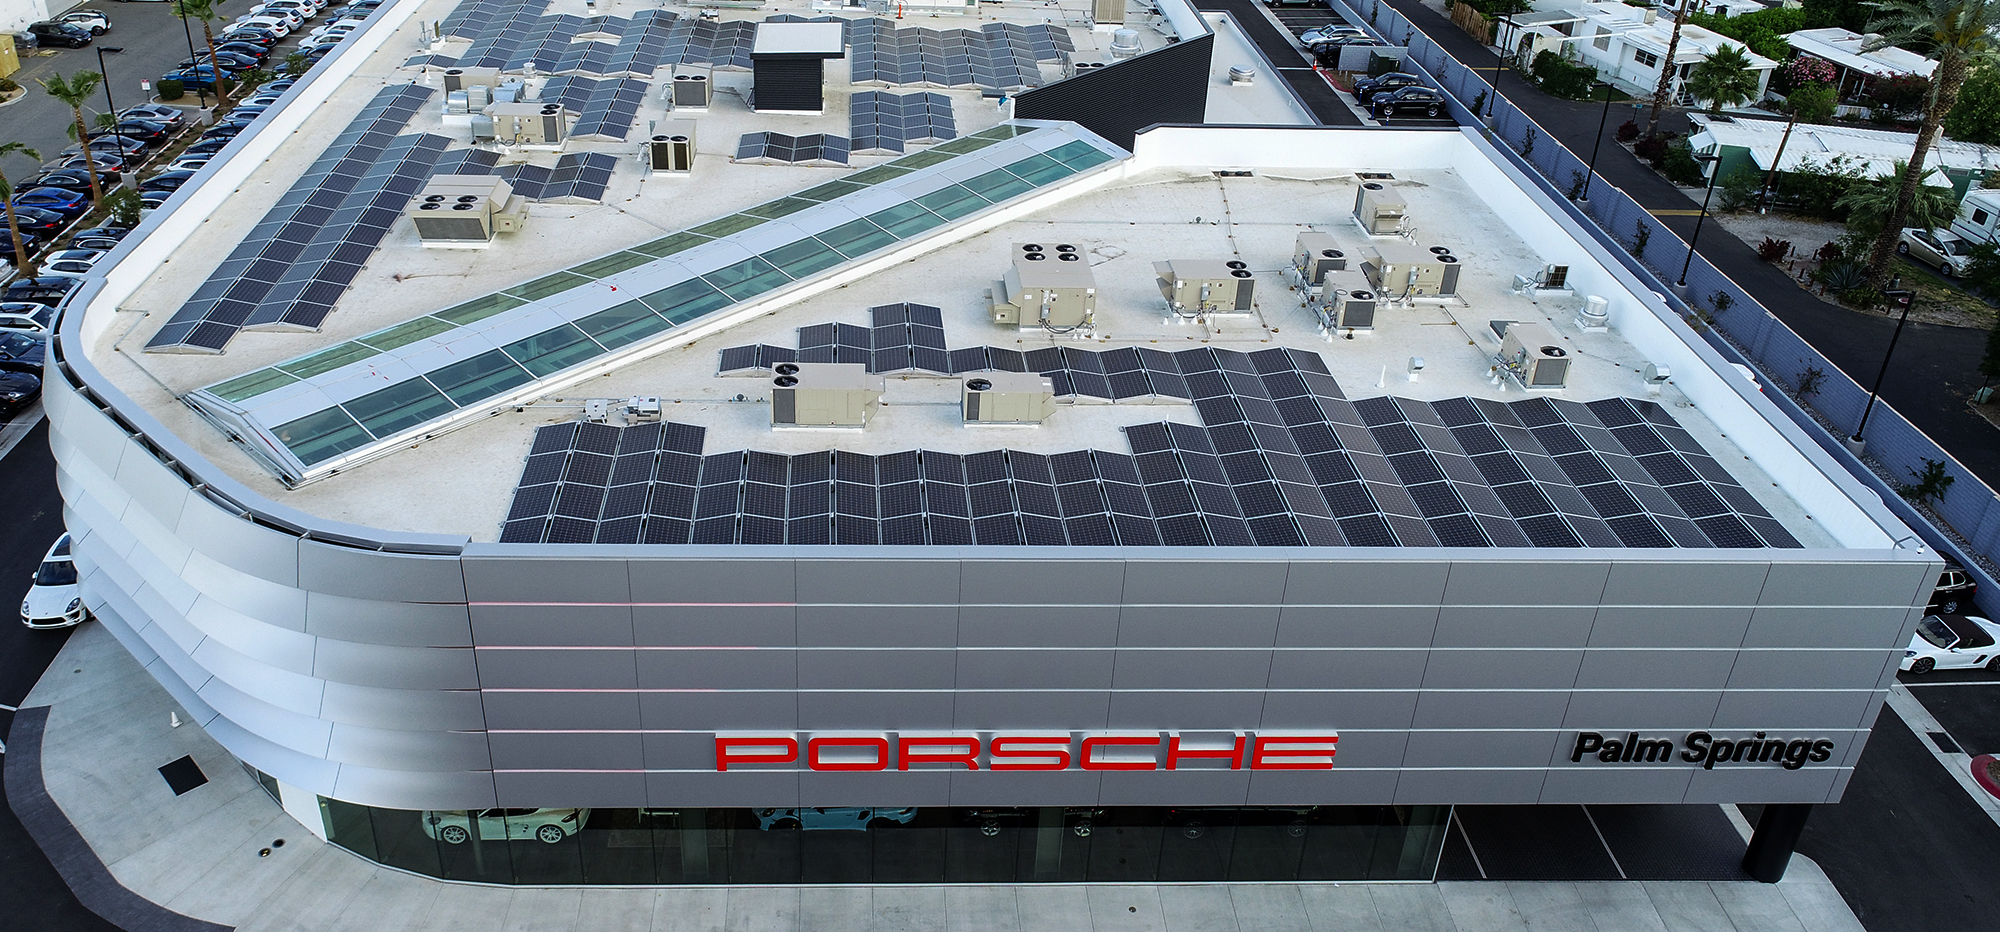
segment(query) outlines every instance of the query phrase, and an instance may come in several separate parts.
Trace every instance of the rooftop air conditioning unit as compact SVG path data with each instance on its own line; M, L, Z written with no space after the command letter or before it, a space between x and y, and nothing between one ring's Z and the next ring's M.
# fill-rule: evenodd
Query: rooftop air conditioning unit
M1396 298L1445 295L1445 269L1457 263L1456 257L1437 253L1403 242L1396 241L1376 243L1364 248L1361 268L1377 290ZM1457 277L1454 273L1452 283L1455 290Z
M1246 263L1238 260L1177 260L1155 263L1156 281L1170 313L1182 316L1202 316L1218 314L1248 314L1251 310L1255 283Z
M491 87L499 84L499 69L490 67L462 67L446 69L443 73L443 87L447 93L466 90L474 86Z
M1126 20L1126 12L1127 0L1093 0L1093 23L1100 25L1123 24Z
M650 168L655 173L673 173L684 174L690 172L695 154L694 138L696 123L691 120L675 120L659 124L657 134L652 136L647 145Z
M1084 254L1073 244L1015 244L1013 265L989 292L989 309L996 324L1013 324L1023 329L1042 328L1061 335L1093 326L1097 290L1092 269Z
M1053 381L1036 373L995 371L973 373L964 380L962 387L963 414L965 425L1039 425L1053 415L1055 408Z
M1324 232L1308 231L1298 235L1288 277L1309 296L1320 294L1322 284L1328 273L1348 269L1348 256L1346 251L1334 237Z
M1070 77L1102 70L1115 62L1108 52L1100 50L1081 49L1066 53L1065 76Z
M568 114L559 104L551 103L492 104L489 114L494 118L496 138L501 142L533 147L561 148L568 129Z
M1323 280L1323 292L1309 303L1323 331L1344 330L1372 330L1381 301L1369 281L1357 270L1340 270L1329 273Z
M1358 189L1354 210L1354 216L1366 232L1372 235L1395 235L1400 229L1407 213L1407 203L1391 185L1376 181L1362 183Z
M712 69L705 66L688 65L675 68L667 90L672 110L706 111L710 106L712 82Z
M525 223L526 199L513 193L509 184L498 176L476 175L440 175L432 178L406 208L423 246L431 248L486 248L498 233L518 232Z
M1459 260L1451 251L1449 247L1441 246L1431 246L1428 251L1437 257L1435 261L1443 266L1437 295L1444 296L1452 296L1458 294L1460 277L1463 267Z
M1525 389L1561 389L1565 387L1570 363L1569 352L1554 333L1542 325L1528 322L1515 322L1507 325L1502 337L1501 364Z
M863 428L879 406L885 385L884 377L870 373L860 363L782 363L774 368L771 415L773 428Z

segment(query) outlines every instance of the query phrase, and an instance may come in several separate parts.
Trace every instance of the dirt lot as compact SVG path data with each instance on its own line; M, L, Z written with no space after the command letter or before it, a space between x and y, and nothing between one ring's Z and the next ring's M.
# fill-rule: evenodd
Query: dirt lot
M1810 275L1819 265L1811 256L1821 246L1838 238L1845 229L1841 224L1773 211L1764 215L1748 211L1730 214L1713 214L1715 221L1754 249L1768 237L1792 242L1792 256L1780 263L1802 287L1830 302L1839 303L1810 280ZM1996 321L1995 309L1926 268L1900 258L1896 259L1904 287L1918 295L1910 319L1949 326L1990 329ZM1857 310L1856 312L1882 314L1883 309Z

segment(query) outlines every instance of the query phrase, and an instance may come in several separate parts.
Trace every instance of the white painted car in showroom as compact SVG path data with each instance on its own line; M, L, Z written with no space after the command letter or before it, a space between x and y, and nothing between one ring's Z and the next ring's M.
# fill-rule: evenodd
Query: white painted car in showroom
M1935 669L1970 668L1983 667L2000 673L2000 626L1982 617L1963 615L1928 615L1920 622L1900 665L1902 670L1918 674L1928 673Z
M477 811L476 829L480 840L536 840L549 844L555 844L576 833L588 819L591 810L587 808L494 808ZM421 819L425 833L430 837L454 845L464 843L472 838L475 826L467 811L425 811Z

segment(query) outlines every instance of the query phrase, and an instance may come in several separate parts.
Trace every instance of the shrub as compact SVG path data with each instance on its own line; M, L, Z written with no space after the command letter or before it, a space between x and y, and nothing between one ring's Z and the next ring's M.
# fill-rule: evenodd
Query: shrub
M1844 302L1860 309L1869 309L1877 305L1882 299L1881 293L1877 289L1864 285L1860 287L1843 290L1838 292L1838 297Z
M128 228L135 227L141 220L142 201L138 192L133 189L121 186L106 192L103 198L103 204L114 223Z
M1871 86L1868 96L1878 107L1892 115L1914 113L1922 109L1930 93L1931 87L1929 79L1919 75L1902 75L1893 77L1876 79Z
M1635 231L1630 250L1632 254L1643 261L1644 254L1650 240L1651 228L1643 219L1635 222Z
M12 79L7 77L0 77L0 93L12 93L20 89L20 85Z
M1721 190L1721 208L1726 211L1734 211L1746 209L1755 205L1763 176L1752 165L1742 165L1723 176L1718 186Z
M1866 270L1861 264L1838 260L1823 265L1815 274L1819 281L1830 291L1845 296L1845 292L1867 287Z
M1799 378L1796 393L1802 400L1817 393L1826 379L1826 372L1822 369L1812 366L1805 366Z
M1736 301L1729 293L1718 289L1711 297L1711 304L1714 313L1718 315L1726 313L1735 305Z
M1686 186L1702 186L1706 180L1700 163L1694 158L1691 146L1684 140L1676 140L1668 149L1659 166L1664 175L1675 184Z
M1628 120L1617 128L1615 138L1619 143L1630 143L1637 139L1641 131L1635 120Z
M1915 482L1899 486L1898 492L1909 501L1921 505L1935 507L1955 482L1955 477L1947 473L1945 462L1923 458L1923 470L1911 470L1910 474Z
M1757 248L1757 252L1760 259L1768 263L1774 263L1784 259L1790 252L1793 244L1788 240L1777 240L1767 236Z
M1829 241L1821 246L1814 254L1815 259L1823 264L1838 262L1844 258L1845 250L1838 241Z
M1660 167L1673 137L1655 134L1639 140L1635 143L1633 151L1636 156L1649 162L1656 168Z
M167 101L178 100L185 96L185 87L182 81L175 79L164 79L157 84L159 100Z
M1596 79L1598 72L1596 68L1570 62L1554 52L1545 50L1535 57L1530 68L1530 73L1541 90L1553 96L1576 100L1586 99L1591 95L1592 82Z

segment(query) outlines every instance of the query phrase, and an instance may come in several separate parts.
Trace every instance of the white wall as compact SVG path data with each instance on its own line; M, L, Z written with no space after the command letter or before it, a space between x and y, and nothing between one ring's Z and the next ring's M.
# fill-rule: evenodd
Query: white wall
M54 12L67 9L76 4L77 0L56 0L52 3L47 0L0 0L0 31L19 32L31 23L48 19Z

